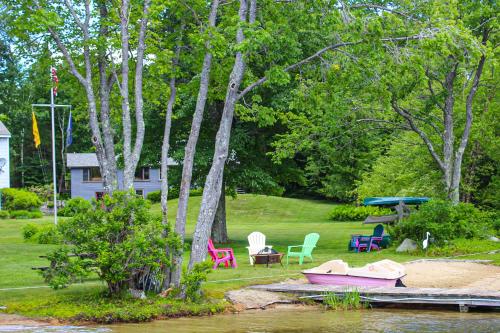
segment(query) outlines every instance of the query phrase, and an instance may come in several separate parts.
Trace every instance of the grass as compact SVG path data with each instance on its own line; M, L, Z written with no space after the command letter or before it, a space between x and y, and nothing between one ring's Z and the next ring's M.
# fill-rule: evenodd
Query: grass
M363 301L359 292L356 288L352 290L346 290L340 297L334 293L330 292L326 293L323 297L323 303L327 309L336 310L356 310L364 308L367 308L369 304L367 302Z
M253 284L273 282L301 276L300 271L331 259L342 259L352 266L356 266L385 258L401 262L417 259L425 254L412 255L396 253L393 249L361 254L347 251L347 245L352 233L372 234L373 226L364 225L359 222L333 222L327 218L334 204L326 202L254 195L240 195L235 199L227 198L227 220L230 243L219 247L229 246L234 249L238 264L238 269L218 269L210 274L203 288L210 298L221 299L226 291ZM61 318L88 318L97 317L97 313L84 317L98 302L96 296L106 288L101 282L95 279L56 292L44 286L43 278L35 271L31 270L31 266L43 266L47 264L45 260L37 257L50 251L55 246L30 243L23 240L21 230L28 223L46 224L52 222L51 217L34 220L0 220L0 305L7 306L8 311L34 316L51 316ZM247 249L247 235L253 231L263 232L267 237L267 243L280 252L286 252L287 246L302 244L304 235L311 232L318 232L321 236L317 247L313 253L314 263L307 261L304 265L299 266L296 258L292 259L290 265L283 267L277 265L267 268L263 266L252 267L249 263ZM122 318L128 318L132 308L148 313L165 315L175 313L176 304L165 305L165 301L153 299L155 310L146 310L145 304L135 302L136 306L110 302L116 314L122 311ZM201 197L192 197L189 203L187 231L187 242L191 241L190 237L193 232ZM214 306L210 305L208 309L200 309L193 306L191 310L182 308L181 313L209 313ZM169 215L172 221L176 213L177 200L170 200L169 205ZM500 265L500 255L481 255L473 259L493 259ZM34 287L38 286L43 288L8 290L1 290L7 288ZM153 205L152 211L160 212L160 205ZM109 310L103 304L98 307L104 313ZM474 247L480 249L482 245L478 243Z

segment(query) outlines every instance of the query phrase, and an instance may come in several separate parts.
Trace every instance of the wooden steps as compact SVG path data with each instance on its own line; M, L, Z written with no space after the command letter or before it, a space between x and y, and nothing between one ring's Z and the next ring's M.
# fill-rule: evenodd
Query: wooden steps
M257 285L250 288L275 292L283 292L296 294L304 297L321 300L326 293L333 293L341 297L345 293L354 290L358 291L362 299L372 303L409 304L432 305L458 305L461 311L467 311L469 307L481 307L496 308L500 309L500 291L469 289L420 288L388 287L356 287L325 285L306 284L270 284L266 285Z

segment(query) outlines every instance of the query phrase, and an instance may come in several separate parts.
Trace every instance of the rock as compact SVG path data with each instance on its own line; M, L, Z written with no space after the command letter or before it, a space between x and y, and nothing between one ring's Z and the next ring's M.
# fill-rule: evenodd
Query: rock
M129 291L132 297L138 299L146 299L146 296L143 290L131 289Z
M396 252L412 252L417 250L417 243L414 241L410 239L406 238L399 246L396 250Z
M490 236L488 239L491 241L495 242L499 242L500 240L500 239L494 236Z
M244 309L264 309L268 306L273 304L282 303L295 303L296 299L287 295L280 293L276 293L265 291L260 290L244 289L229 291L225 293L225 298L232 303L237 311Z

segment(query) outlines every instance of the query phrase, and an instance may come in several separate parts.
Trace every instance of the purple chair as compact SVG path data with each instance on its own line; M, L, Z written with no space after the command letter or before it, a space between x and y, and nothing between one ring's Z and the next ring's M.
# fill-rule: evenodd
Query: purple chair
M380 248L380 244L383 239L384 228L382 224L378 224L374 229L373 235L371 236L354 235L352 238L351 243L355 249L356 252L360 252L364 251L369 252L373 249L378 251Z

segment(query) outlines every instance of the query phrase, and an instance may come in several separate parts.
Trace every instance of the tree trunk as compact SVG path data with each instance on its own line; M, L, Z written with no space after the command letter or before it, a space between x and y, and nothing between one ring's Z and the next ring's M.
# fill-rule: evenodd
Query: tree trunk
M228 243L229 239L228 238L227 226L226 221L226 204L225 195L226 197L225 188L225 184L223 180L220 197L218 203L214 221L212 227L211 234L211 238L214 243Z
M172 118L173 108L175 104L176 94L176 79L173 73L170 82L170 94L165 117L165 125L164 132L161 155L161 198L162 220L164 227L164 238L168 237L168 216L167 218L168 210L168 156L170 144L169 143ZM163 276L162 291L170 287L171 279L171 266L165 266L163 269ZM172 63L173 70L175 69L178 63L181 47L179 42L176 48L176 55ZM165 250L166 257L170 259L171 253L170 247L167 243Z
M461 169L463 158L469 139L473 121L473 101L478 89L486 59L485 55L483 54L480 59L476 69L471 88L467 96L465 105L466 109L466 121L459 145L455 153L452 178L451 183L451 189L449 194L449 198L453 204L459 204L460 194L459 190L461 178ZM483 28L482 44L485 45L488 39L489 33L489 29Z
M108 156L106 153L108 142L102 140L101 131L97 114L97 104L93 88L92 71L93 69L90 51L90 22L91 10L89 1L85 2L85 17L82 22L78 16L71 2L67 1L65 3L69 10L75 22L82 30L84 43L83 52L84 67L85 71L84 75L78 71L70 53L57 32L54 27L47 27L48 31L68 64L72 74L80 83L84 87L88 103L89 123L92 134L92 142L95 148L100 170L103 180L103 187L106 192L112 193L117 187L116 163L113 156ZM101 19L105 18L106 12L101 11ZM38 4L37 9L42 9ZM103 123L103 128L107 125Z
M122 63L120 91L122 100L122 116L123 138L124 170L123 175L124 189L127 190L133 189L135 172L141 153L144 137L145 128L143 116L143 98L142 94L143 66L143 60L145 48L145 38L148 20L148 16L150 0L144 0L143 10L139 33L138 41L134 91L136 129L134 146L132 150L132 126L130 114L129 85L129 55L130 49L129 45L130 39L129 26L130 12L131 8L129 0L122 0L120 11L120 21L121 41L122 51L121 49Z
M185 149L181 182L180 186L177 215L176 218L175 231L179 238L181 243L179 248L173 253L174 268L172 274L171 282L176 288L180 285L183 257L183 247L185 235L185 229L187 214L187 209L192 176L192 172L195 152L201 125L208 92L212 57L209 40L206 44L207 50L205 54L201 73L200 84L197 100L190 133ZM213 0L209 20L209 28L215 27L219 0Z
M99 73L100 90L99 88L101 126L102 128L104 147L104 151L107 162L113 176L109 181L113 184L112 188L118 188L116 171L117 170L115 148L111 122L110 119L110 93L115 81L115 76L106 73L106 70L108 63L106 56L107 51L106 46L99 45L98 54L97 58ZM100 20L99 31L99 37L106 40L109 36L109 27L107 23L102 21L107 20L109 12L105 2L100 2L99 5Z
M229 78L224 107L219 128L216 137L215 151L211 168L207 176L203 193L200 210L193 238L190 260L188 268L190 271L196 264L205 260L207 249L208 241L215 216L218 201L221 195L221 191L224 166L227 159L231 129L235 105L237 101L238 91L244 74L245 68L244 56L242 52L238 51L235 57L235 62ZM245 22L247 14L247 0L240 0L240 5L239 14L240 22ZM255 20L256 0L251 0L250 13L250 24ZM243 31L240 27L237 32L237 43L240 44L244 41Z

